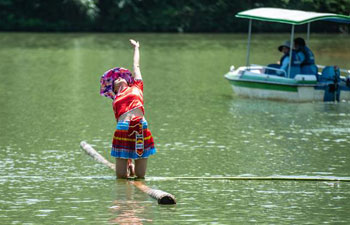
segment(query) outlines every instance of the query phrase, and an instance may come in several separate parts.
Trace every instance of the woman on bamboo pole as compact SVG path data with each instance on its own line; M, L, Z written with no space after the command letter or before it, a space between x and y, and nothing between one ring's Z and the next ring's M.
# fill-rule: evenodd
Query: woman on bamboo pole
M152 136L144 116L143 93L143 83L139 63L140 55L139 51L140 43L134 40L130 40L130 42L134 48L133 65L134 74L124 68L114 68L105 72L100 81L101 85L100 94L113 99L113 108L117 122L116 131L115 129L112 145L111 155L116 158L116 172L117 178L125 178L136 175L137 178L144 178L146 171L148 157L156 153ZM134 166L132 160L136 161Z

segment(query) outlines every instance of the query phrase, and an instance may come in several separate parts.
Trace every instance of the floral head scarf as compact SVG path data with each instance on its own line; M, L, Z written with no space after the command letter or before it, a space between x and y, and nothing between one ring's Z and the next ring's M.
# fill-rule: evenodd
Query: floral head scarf
M126 80L128 84L129 85L133 83L134 82L134 78L133 78L131 73L128 69L116 67L105 72L101 77L100 82L101 86L100 91L100 95L113 99L114 99L115 95L113 89L114 84L113 86L114 81L120 77Z

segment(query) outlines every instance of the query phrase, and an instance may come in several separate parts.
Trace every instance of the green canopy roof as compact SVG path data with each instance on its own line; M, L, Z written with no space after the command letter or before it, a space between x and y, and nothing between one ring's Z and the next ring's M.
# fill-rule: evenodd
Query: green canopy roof
M314 21L323 20L342 23L350 23L350 16L340 15L341 14L326 13L310 12L298 10L294 10L275 8L257 8L254 9L243 11L236 14L236 17L257 20L274 22L291 24L298 25L309 23Z

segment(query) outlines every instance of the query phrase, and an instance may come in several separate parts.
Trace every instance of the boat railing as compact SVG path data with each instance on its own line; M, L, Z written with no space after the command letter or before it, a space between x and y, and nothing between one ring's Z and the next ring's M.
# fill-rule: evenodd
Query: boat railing
M246 69L251 70L255 69L256 70L258 68L262 70L261 73L265 74L267 73L265 73L267 69L270 70L274 71L277 73L275 74L270 74L272 75L276 75L284 77L288 77L286 76L286 72L284 70L277 68L265 66L254 64L252 64Z
M350 70L344 69L339 68L339 71L345 73L345 74L350 76ZM319 69L323 69L327 66L323 65L317 65L317 68Z

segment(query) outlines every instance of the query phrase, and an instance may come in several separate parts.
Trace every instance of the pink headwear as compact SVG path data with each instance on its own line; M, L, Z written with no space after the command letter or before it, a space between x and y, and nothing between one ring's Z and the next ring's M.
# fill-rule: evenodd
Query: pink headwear
M126 80L128 84L129 85L133 83L134 82L134 78L133 78L131 73L128 69L115 67L116 68L111 69L107 71L101 76L100 83L101 84L100 91L100 95L105 96L114 100L115 94L113 90L113 86L114 81L120 77Z

